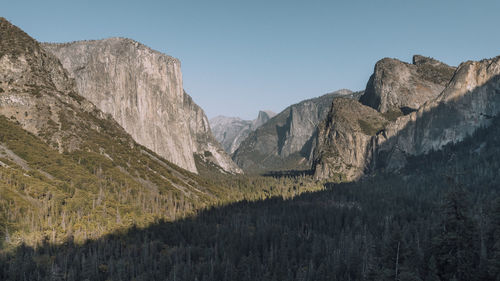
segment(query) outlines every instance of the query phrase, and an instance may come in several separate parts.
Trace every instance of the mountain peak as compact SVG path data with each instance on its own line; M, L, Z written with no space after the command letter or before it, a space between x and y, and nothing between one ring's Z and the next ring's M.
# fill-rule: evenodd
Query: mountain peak
M442 62L433 58L417 54L413 56L412 61L413 64L418 66L419 65L425 64L438 65L447 65Z
M15 57L22 54L31 53L38 51L40 47L37 42L21 29L11 23L6 19L0 16L0 58L4 55L8 54Z
M382 59L376 63L373 74L368 81L365 92L360 99L362 103L371 107L383 113L390 112L401 112L405 113L417 110L423 104L439 95L453 75L455 68L431 58L418 55L413 56L413 64L406 63L397 59L389 58Z
M348 95L353 93L353 91L343 88L345 89L340 89L333 92L330 94L343 95Z
M268 110L260 110L258 114L258 118L253 121L253 128L256 129L261 126L265 123L270 119L276 115L277 114L273 112Z
M179 60L152 49L136 41L126 38L115 37L107 39L88 41L78 41L60 44L44 43L42 47L59 59L77 84L78 92L104 112L109 114L140 144L150 149L167 160L194 173L199 172L196 163L199 155L212 155L212 158L202 157L204 162L210 162L230 173L238 173L239 169L215 140L210 130L208 120L204 112L183 89L181 66Z

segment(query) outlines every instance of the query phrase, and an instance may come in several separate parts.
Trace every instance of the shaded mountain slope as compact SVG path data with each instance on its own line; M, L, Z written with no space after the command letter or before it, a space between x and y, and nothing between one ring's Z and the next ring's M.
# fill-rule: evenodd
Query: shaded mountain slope
M444 90L437 98L426 103L417 111L406 116L401 117L387 126L383 133L377 136L376 142L378 154L376 166L386 167L392 170L398 169L404 165L408 155L414 155L425 154L432 150L438 150L448 143L458 142L482 127L489 127L492 123L492 118L500 112L500 57L475 62L469 61L461 64Z
M496 245L500 239L497 233L500 220L500 196L498 170L500 166L500 121L497 117L492 127L478 131L460 144L444 146L443 150L424 156L412 157L402 175L380 174L359 182L330 185L326 191L305 194L287 201L279 198L255 202L241 202L204 211L196 216L174 222L161 222L145 229L132 229L125 233L118 233L80 245L70 242L60 246L46 244L36 249L20 247L12 254L0 257L0 278L21 279L25 276L34 280L48 280L65 275L68 281L89 278L96 280L196 280L295 280L307 278L314 280L458 280L495 280L500 270ZM460 253L460 261L452 257Z
M458 67L451 77L448 72L452 69L437 61L419 56L414 57L414 66L393 60L382 59L375 68L375 73L368 83L365 93L360 100L366 102L366 96L373 96L373 83L381 85L390 85L391 91L379 91L381 99L379 105L374 107L389 121L369 138L364 139L362 147L366 153L358 154L358 164L353 166L349 160L352 156L349 148L358 147L355 141L356 131L335 132L340 121L332 119L325 124L322 130L335 133L324 134L317 142L322 144L316 151L315 163L322 163L313 167L317 178L327 178L332 175L341 175L351 180L377 169L399 170L404 166L409 156L424 154L432 150L438 150L446 144L460 141L481 127L488 127L491 123L491 118L498 114L500 102L499 78L500 72L500 58L495 58L478 62L465 62ZM402 103L410 100L408 93L418 98L419 108L403 112L405 108L410 108L410 104ZM324 157L330 151L346 151L334 157ZM436 82L446 86L439 94L432 98L437 92ZM338 143L333 139L340 134L348 142ZM394 72L402 67L407 67L408 71ZM419 73L419 67L424 67L428 72ZM427 90L432 88L436 89L431 96ZM391 110L387 105L395 101L394 106ZM398 67L389 67L387 63L396 64ZM354 175L354 169L358 176L351 177L346 175ZM445 82L449 76L451 80ZM415 88L417 84L423 86ZM374 80L377 75L381 76Z

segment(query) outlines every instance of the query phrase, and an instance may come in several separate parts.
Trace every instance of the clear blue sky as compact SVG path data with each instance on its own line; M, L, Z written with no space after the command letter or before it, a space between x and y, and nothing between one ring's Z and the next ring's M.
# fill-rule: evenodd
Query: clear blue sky
M219 115L237 116L249 119L256 117L258 109L268 109L278 112L293 103L341 88L360 90L364 88L376 61L384 57L394 57L408 62L415 53L434 57L452 65L457 65L464 60L488 58L500 55L500 25L499 21L500 1L431 1L379 0L355 1L274 1L270 0L222 1L213 0L197 1L110 1L69 1L26 1L22 0L8 1L2 0L0 14L40 41L59 42L120 36L134 39L181 60L185 89L206 112L209 118Z

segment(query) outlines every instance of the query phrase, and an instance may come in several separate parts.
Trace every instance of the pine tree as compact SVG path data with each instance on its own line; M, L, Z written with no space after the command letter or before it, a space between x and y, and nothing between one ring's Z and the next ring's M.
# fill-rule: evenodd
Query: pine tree
M498 198L495 203L493 211L491 215L492 231L492 251L491 256L489 264L489 272L493 280L500 281L500 198Z
M457 187L448 193L442 206L443 218L440 232L434 241L436 262L439 275L441 279L446 280L468 281L473 279L473 272L475 272L477 260L477 251L474 241L474 225L472 220L469 216L467 194L461 187Z

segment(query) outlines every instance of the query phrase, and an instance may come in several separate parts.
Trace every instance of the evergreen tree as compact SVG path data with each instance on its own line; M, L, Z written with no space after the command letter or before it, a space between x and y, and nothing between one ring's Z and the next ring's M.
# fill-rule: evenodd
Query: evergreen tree
M492 231L492 249L491 258L489 264L489 272L493 280L500 281L500 197L495 202L493 211L491 215Z
M477 262L477 250L474 241L474 224L469 215L468 201L467 194L462 187L456 187L446 195L442 210L443 218L440 227L440 232L435 241L435 251L438 273L442 280L447 280L468 281L473 280Z

